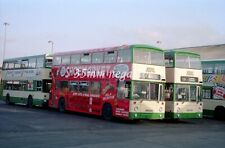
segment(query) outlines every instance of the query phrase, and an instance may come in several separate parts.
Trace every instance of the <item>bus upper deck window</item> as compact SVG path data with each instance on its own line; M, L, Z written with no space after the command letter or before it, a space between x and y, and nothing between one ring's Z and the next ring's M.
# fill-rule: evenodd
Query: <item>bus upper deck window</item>
M36 66L37 68L41 68L44 67L44 57L39 57L38 59L37 57L37 62Z
M71 64L80 64L80 54L74 54L76 55L72 55L71 58Z
M70 56L62 56L62 65L66 65L70 64Z
M129 62L131 61L131 54L130 50L126 49L127 50L119 50L118 53L117 61L118 63Z
M22 60L21 64L21 68L28 68L28 59L26 60Z
M29 59L29 62L28 67L31 68L35 68L36 66L36 58L33 58Z
M115 51L109 51L105 53L104 58L104 63L115 63L116 62L117 52Z
M103 63L103 52L98 52L100 53L93 53L92 56L92 63Z
M81 63L83 64L87 64L91 63L91 54L87 53L84 53L81 58Z
M57 56L53 58L53 65L60 65L62 60L62 57L61 56Z

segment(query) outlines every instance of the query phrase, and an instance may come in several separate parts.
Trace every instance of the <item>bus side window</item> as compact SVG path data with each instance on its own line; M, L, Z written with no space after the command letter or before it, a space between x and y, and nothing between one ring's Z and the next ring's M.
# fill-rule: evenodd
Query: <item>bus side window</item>
M16 61L14 64L14 68L18 68L17 69L21 68L21 62L20 61Z
M69 91L74 92L79 92L79 82L75 81L71 81L69 84Z
M126 81L118 81L117 84L117 98L119 99L130 98L131 83L132 82Z
M71 55L71 64L80 64L80 55L78 54L74 54L76 55Z
M103 63L103 52L96 52L98 53L93 53L92 56L92 63Z
M62 62L62 65L66 65L70 64L71 59L70 56L62 56L62 60L61 58Z
M67 93L69 90L68 85L68 81L61 81L60 84L60 89L62 93Z
M81 63L84 64L90 64L91 62L91 54L89 53L84 53L81 57Z
M109 51L105 53L104 58L104 63L115 63L117 59L117 51Z
M8 63L8 68L6 69L13 69L14 67L14 63Z
M62 57L60 56L55 56L53 59L53 65L60 65L62 61Z
M21 63L21 68L28 68L28 59L24 60L22 60Z
M51 84L52 83L51 80L43 80L43 92L50 92Z
M33 58L29 59L29 62L28 67L31 68L35 68L36 66L36 58Z
M9 65L9 63L5 62L3 64L3 70L4 70L8 69Z
M101 87L101 83L96 81L95 83L94 81L90 83L90 93L93 94L100 94Z
M42 91L42 81L36 81L36 90L38 91Z
M83 93L88 93L88 86L89 86L88 82L80 82L79 84L80 92Z
M118 63L129 62L131 61L131 53L129 49L122 49L118 51L118 55L117 60Z

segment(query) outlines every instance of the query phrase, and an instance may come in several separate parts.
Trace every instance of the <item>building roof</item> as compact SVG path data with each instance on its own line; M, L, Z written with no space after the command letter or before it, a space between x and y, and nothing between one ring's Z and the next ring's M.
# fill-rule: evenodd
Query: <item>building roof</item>
M197 53L201 55L201 59L204 60L209 60L220 59L224 59L225 57L225 44L221 44L217 45L213 45L203 46L192 47L178 48L173 50L184 51L189 51Z

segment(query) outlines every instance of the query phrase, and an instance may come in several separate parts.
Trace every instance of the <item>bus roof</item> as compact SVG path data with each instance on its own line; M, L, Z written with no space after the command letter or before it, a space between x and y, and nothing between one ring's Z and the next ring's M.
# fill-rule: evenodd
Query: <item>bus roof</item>
M211 59L209 60L202 60L202 62L225 62L225 59Z
M42 54L40 55L26 56L22 57L18 57L14 58L4 59L3 62L9 62L19 60L27 59L37 57L43 57L44 55L44 57L48 56L52 56L48 54Z
M82 53L88 52L89 53L97 52L106 51L117 50L122 49L137 48L147 48L156 50L160 51L164 51L163 50L157 47L152 46L143 44L135 44L133 45L124 45L111 47L101 48L92 49L78 50L73 51L59 52L54 54L54 56L67 55Z
M185 51L171 50L165 50L166 53L179 54L188 55L200 57L200 54L193 52Z

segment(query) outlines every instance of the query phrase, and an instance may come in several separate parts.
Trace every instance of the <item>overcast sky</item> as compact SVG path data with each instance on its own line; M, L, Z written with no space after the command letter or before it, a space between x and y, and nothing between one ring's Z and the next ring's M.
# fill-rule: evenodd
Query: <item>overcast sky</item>
M225 44L225 0L0 0L0 52L1 54L0 61L2 61L4 30L4 21L10 24L7 28L7 40L5 57L8 58L46 53L51 51L51 45L47 42L51 39L54 43L54 52L56 52L103 47L107 47L126 44L148 44L165 48L176 48L198 46L204 45L221 44ZM155 43L158 41L162 42L159 44Z

